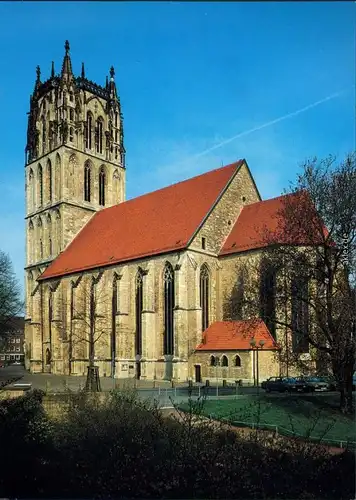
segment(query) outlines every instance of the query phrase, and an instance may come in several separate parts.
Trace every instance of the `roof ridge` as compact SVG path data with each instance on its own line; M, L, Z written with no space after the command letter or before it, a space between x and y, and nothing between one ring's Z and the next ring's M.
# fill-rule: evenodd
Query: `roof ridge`
M244 161L240 160L230 164L204 173L107 208L103 208L94 214L62 252L57 256L40 276L39 280L76 273L129 261L179 250L186 248L192 236L218 202Z
M147 192L135 197L131 198L113 206L104 208L97 213L107 212L107 211L123 204L126 204L135 200L164 191L178 185L195 180L206 175L212 174L225 169L230 168L234 166L238 167L245 161L244 158L230 164L211 170L209 170L201 174L179 181L175 183L170 184L156 190Z
M289 196L293 196L296 195L302 191L298 191L296 192L290 192L286 193L270 198L269 198L255 202L248 204L244 205L243 208L250 207L254 205L261 204L272 201L281 200L279 199L285 198Z

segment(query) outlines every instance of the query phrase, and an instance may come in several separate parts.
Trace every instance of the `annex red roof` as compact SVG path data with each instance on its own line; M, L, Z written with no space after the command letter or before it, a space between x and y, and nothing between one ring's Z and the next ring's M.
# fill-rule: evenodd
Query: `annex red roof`
M203 334L203 342L197 346L196 350L201 351L216 351L239 350L251 350L250 342L253 337L256 342L258 346L260 341L264 341L263 350L277 350L278 346L269 331L263 320L259 319L252 319L248 320L228 321L219 321L215 322L208 327Z
M51 278L108 265L185 248L234 175L242 164L243 160L237 162L119 204L96 213L69 245L49 266L39 279Z
M311 219L320 227L326 238L327 230L318 217L316 211L307 195L301 192L285 195L244 206L234 226L226 240L220 252L221 256L265 247L270 244L309 245L322 244L321 232L316 230L315 224L311 225ZM289 217L290 211L294 212Z

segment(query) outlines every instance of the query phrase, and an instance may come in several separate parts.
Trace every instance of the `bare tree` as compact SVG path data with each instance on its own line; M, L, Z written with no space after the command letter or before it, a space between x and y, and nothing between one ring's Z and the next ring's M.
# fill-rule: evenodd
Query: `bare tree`
M108 292L104 285L98 286L102 276L100 272L97 276L93 276L88 279L85 277L81 277L72 283L71 289L70 310L70 320L69 324L63 326L70 332L65 332L69 342L69 356L71 360L78 347L83 347L84 357L86 352L88 353L88 370L87 375L86 390L95 392L101 390L100 384L98 367L95 364L99 348L106 349L111 340L112 344L112 323L109 318L112 304L113 297Z
M283 365L297 365L300 370L310 369L311 365L307 358L309 352L316 358L318 367L329 365L337 381L340 392L340 409L344 412L352 412L352 380L355 364L355 336L356 314L355 292L356 272L356 154L350 154L339 165L333 157L318 161L314 159L306 163L296 182L280 201L280 207L273 223L273 230L267 226L259 228L263 249L257 265L254 259L254 278L244 285L243 300L245 315L262 317L273 334L278 328L278 339L281 349L279 355ZM239 283L233 295L238 295Z
M19 315L23 312L23 303L21 299L21 292L20 287L15 275L10 257L7 254L0 250L0 338L4 336L5 333L11 329L11 326L15 317Z

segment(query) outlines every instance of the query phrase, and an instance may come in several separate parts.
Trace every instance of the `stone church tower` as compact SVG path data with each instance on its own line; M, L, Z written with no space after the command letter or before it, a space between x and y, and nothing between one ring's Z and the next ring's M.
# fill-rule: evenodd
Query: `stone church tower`
M80 77L75 77L73 73L68 41L66 41L64 58L60 74L56 74L53 61L50 78L43 82L39 66L33 93L30 98L25 165L26 205L26 257L25 280L26 302L26 340L27 358L34 361L43 359L44 353L33 352L35 337L41 336L41 321L42 300L36 279L44 270L69 244L96 211L125 201L125 152L123 140L123 118L115 81L114 67L110 68L110 79L106 78L106 84L101 86L87 79L83 62Z

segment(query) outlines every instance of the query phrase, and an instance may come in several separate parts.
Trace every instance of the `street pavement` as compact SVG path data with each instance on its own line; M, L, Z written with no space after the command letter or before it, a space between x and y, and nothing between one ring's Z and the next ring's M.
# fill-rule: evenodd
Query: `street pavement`
M220 399L249 396L257 396L262 395L268 398L290 397L289 394L272 393L266 394L261 388L253 387L242 387L230 386L226 387L218 386L213 386L206 388L201 384L194 384L193 388L189 389L187 383L177 384L174 388L170 381L149 381L130 379L123 380L106 377L100 377L102 391L109 391L115 388L119 388L127 390L136 390L140 398L145 399L155 400L159 402L160 406L167 407L173 407L172 399L177 404L188 401L190 397L194 400L204 396L208 399ZM85 387L86 377L80 376L71 376L47 374L43 373L37 374L32 374L26 371L22 365L10 365L4 368L0 368L0 385L7 383L7 388L13 387L13 382L19 384L31 384L31 388L36 389L40 389L48 393L63 393L67 391L77 391ZM308 394L309 397L318 396L332 397L336 402L338 398L338 393L328 393L318 393ZM293 393L292 397L305 397L305 394L298 394Z

